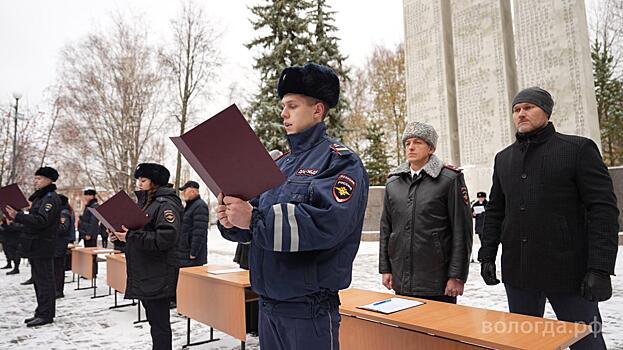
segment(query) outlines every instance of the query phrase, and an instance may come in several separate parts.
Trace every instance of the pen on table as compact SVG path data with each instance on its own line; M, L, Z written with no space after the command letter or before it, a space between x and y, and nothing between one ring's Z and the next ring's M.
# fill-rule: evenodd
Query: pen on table
M375 306L391 301L391 299L385 299L387 300L383 300L378 302L373 303L372 305Z

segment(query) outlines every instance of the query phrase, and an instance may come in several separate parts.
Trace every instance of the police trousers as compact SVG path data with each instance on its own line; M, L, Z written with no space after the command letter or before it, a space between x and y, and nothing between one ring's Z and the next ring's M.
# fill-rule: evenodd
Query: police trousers
M316 295L308 296L291 301L277 301L266 298L260 298L259 329L260 349L269 350L339 350L339 326L340 322L339 307L339 297L335 294L320 293Z
M56 299L54 269L54 262L53 258L34 258L29 259L31 266L32 277L37 301L37 307L35 311L35 317L51 320L55 317L55 303Z

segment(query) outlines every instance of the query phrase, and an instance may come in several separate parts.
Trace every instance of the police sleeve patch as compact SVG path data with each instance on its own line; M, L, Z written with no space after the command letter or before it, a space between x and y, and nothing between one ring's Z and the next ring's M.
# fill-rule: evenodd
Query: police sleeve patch
M340 174L337 178L333 186L332 191L334 199L339 203L344 203L351 199L354 192L356 186L356 182L353 178L349 176L344 174Z
M175 221L175 215L172 210L167 209L167 210L164 211L164 217L166 221L170 223L174 223Z
M467 188L463 186L460 190L463 198L464 203L469 206L469 197L468 193Z
M48 204L45 204L44 209L47 213L48 212L53 208L53 205L50 203L46 203Z

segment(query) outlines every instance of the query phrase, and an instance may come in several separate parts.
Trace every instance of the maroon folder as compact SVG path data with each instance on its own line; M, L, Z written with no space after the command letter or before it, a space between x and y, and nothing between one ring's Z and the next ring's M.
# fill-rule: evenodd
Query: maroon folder
M122 225L131 230L141 229L149 221L147 214L140 209L134 201L130 198L126 192L120 191L96 208L88 208L99 221L110 230L114 232L122 232Z
M174 144L206 184L213 194L217 195L221 193L247 200L254 198L266 191L283 183L286 179L249 125L237 106L234 104L179 137L170 137Z
M0 209L4 212L6 206L9 206L17 210L20 210L26 208L30 205L25 196L17 184L13 184L0 188Z

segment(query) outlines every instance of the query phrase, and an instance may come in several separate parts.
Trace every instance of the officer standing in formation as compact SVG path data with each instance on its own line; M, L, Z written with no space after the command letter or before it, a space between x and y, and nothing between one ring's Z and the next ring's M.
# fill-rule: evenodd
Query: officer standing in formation
M97 208L99 205L96 196L97 193L95 189L86 189L83 193L83 198L82 198L84 206L83 214L80 216L78 224L79 240L83 240L85 247L93 247L97 246L97 238L100 232L100 225L98 220L91 212L88 208Z
M5 208L12 232L21 232L21 243L22 255L29 258L37 301L37 306L34 316L25 320L28 327L34 327L52 323L55 316L55 302L54 261L55 239L60 221L61 203L60 199L56 192L55 182L59 176L58 172L52 167L42 167L36 171L34 179L36 191L28 198L31 203L29 213L19 212L9 206Z
M467 190L462 172L453 166L445 165L434 153L436 147L438 136L433 127L427 124L414 121L407 124L402 137L407 160L391 172L387 181L380 230L380 245L379 268L384 286L389 289L393 289L397 294L451 303L457 303L457 296L463 295L464 285L467 280L472 243L472 223Z
M305 65L286 68L279 77L278 92L283 109L281 114L290 150L275 162L288 179L285 183L261 194L258 205L254 206L238 198L220 195L217 211L220 231L225 238L240 242L250 242L249 263L252 289L260 296L260 348L265 349L339 349L339 290L349 287L352 277L352 264L359 246L369 185L368 176L359 157L348 148L327 137L324 119L331 108L337 105L339 97L339 79L330 67L309 63Z
M207 239L209 223L209 210L207 204L201 197L199 193L199 184L194 181L188 181L179 189L185 201L186 205L184 209L179 245L180 263L181 267L200 266L207 263Z
M543 89L535 87L520 91L513 100L513 120L517 129L516 141L495 156L493 180L479 254L482 277L488 285L497 284L495 261L499 244L502 244L502 276L511 312L542 317L547 298L559 320L584 323L593 325L593 334L572 345L572 349L605 349L598 302L608 300L613 293L609 275L613 275L618 247L618 210L611 179L595 143L588 138L557 133L549 119L554 105L551 95Z
M163 165L152 163L143 163L138 165L134 174L139 188L138 197L138 204L149 217L149 221L143 228L136 230L128 230L124 227L122 232L109 232L109 238L113 241L120 240L126 242L125 251L127 275L127 284L124 299L139 299L145 309L152 339L152 349L157 350L172 349L172 334L170 322L169 305L170 300L175 296L179 266L179 260L177 248L183 210L181 201L173 189L168 184L170 173Z

